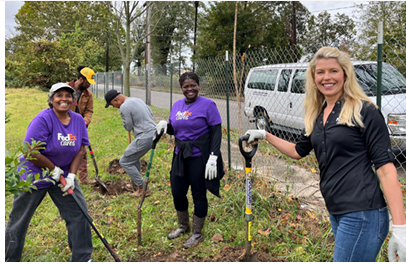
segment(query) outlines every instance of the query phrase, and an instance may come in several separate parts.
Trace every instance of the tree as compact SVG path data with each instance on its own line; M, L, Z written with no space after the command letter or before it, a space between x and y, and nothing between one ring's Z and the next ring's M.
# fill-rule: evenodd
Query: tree
M327 11L323 11L316 17L313 16L309 21L308 26L308 32L307 37L303 37L303 39L300 44L303 49L307 52L312 54L316 52L321 47L326 46L330 46L339 48L343 45L347 45L351 44L354 40L356 34L354 21L345 14L336 14L333 20L331 16Z
M191 32L192 32L194 20L192 14L194 10L194 2L180 1L170 2L168 7L168 2L156 2L153 6L153 11L157 12L165 7L166 10L161 17L155 16L154 20L159 20L151 22L156 24L156 29L151 36L151 41L152 59L155 63L160 65L161 72L166 75L167 73L166 65L170 59L169 56L171 52L173 54L176 49L175 47L181 45L190 46Z
M140 54L139 50L140 44L147 35L141 36L137 34L137 28L141 28L143 24L142 22L148 6L156 4L153 1L148 4L142 5L140 1L123 1L121 2L107 2L107 6L112 10L111 15L111 21L113 21L115 32L120 53L124 72L124 91L125 95L130 95L130 85L129 81L130 73L130 66L137 54ZM166 10L164 9L151 12L151 21L158 21L160 19L154 20L155 16L161 17ZM155 31L156 24L152 24L150 34Z
M375 2L376 1L358 5L356 11L361 21L357 23L360 29L359 35L360 43L354 49L355 56L360 59L367 60L376 60L378 33L378 22L383 22L384 41L383 46L384 61L388 62L397 67L400 72L406 76L406 67L405 63L406 59L406 51L404 47L405 38L404 35L404 28L406 24L406 2L402 1L393 1Z
M238 3L238 17L236 47L237 53L243 54L250 44L252 49L289 47L292 33L291 29L292 15L292 11L291 2L281 1L244 1ZM225 50L232 50L235 2L227 1L222 2L214 2L209 5L203 6L203 10L199 18L200 24L199 28L197 54L197 58L207 58L224 54ZM305 7L300 4L300 2L295 2L296 6L297 35L299 40L306 34L304 25L309 18L310 14Z

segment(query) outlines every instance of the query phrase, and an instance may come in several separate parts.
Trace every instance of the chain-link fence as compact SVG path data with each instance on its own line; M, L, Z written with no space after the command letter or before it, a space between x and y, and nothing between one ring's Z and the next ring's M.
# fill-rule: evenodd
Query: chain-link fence
M300 132L304 128L303 107L305 72L312 55L288 49L270 50L265 49L248 50L244 56L237 55L235 60L226 61L226 56L196 60L196 72L200 78L199 94L215 101L222 117L225 134L228 138L223 140L222 151L226 167L243 170L245 164L238 147L238 139L248 129L265 129L291 142L295 142ZM383 51L381 108L386 120L391 136L392 147L396 156L395 164L399 177L406 178L406 103L406 38L402 37L401 41L389 38L384 40ZM265 141L261 141L259 149L253 158L253 172L270 183L281 192L288 192L296 197L300 197L310 204L324 206L319 189L319 172L314 153L299 161L288 158ZM178 62L162 66L153 66L151 72L151 104L160 108L171 109L172 103L182 98L178 83L179 75L187 69L179 68ZM360 85L373 102L377 102L377 48L353 45L344 49L353 57L353 63ZM117 73L97 73L96 84L92 86L93 91L100 99L110 89L122 90L122 74ZM136 68L132 73L130 78L131 96L140 98L146 101L146 77L144 68Z

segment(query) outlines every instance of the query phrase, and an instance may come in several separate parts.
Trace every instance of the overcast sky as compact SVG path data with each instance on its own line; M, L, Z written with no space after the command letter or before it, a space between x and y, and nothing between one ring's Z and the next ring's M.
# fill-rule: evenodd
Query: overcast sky
M316 15L325 10L329 12L333 15L337 13L343 13L353 18L352 12L354 9L355 4L361 3L361 1L300 1L303 5L307 7L310 12L314 15ZM16 25L14 19L15 14L17 13L19 9L24 3L23 1L5 1L5 19L4 21L5 25L4 30L5 28L5 34L9 34L12 32L12 28Z

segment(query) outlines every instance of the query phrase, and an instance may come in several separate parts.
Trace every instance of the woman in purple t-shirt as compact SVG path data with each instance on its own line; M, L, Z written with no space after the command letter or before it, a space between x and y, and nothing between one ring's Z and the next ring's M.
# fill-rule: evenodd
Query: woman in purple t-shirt
M169 240L179 237L183 233L190 232L187 193L190 185L191 187L194 207L192 235L183 245L184 248L189 248L196 245L204 239L202 231L208 210L208 204L206 194L208 190L215 195L220 197L219 191L220 179L224 176L223 163L220 150L222 134L221 133L221 118L215 103L211 100L198 95L199 89L199 78L194 72L187 72L182 74L179 80L181 88L185 98L175 102L171 111L168 124L166 121L160 121L157 126L157 133L164 132L175 136L175 146L171 174L171 186L173 199L178 218L179 227L168 235Z
M31 155L34 160L28 160L24 164L26 171L21 175L21 179L26 179L27 174L40 174L42 179L47 178L52 179L55 183L51 181L41 181L34 184L38 189L31 192L22 192L14 197L13 206L6 228L5 237L6 261L20 261L24 245L26 233L33 214L47 193L48 193L65 221L68 232L69 244L72 253L71 261L90 261L92 252L92 241L90 225L71 195L67 195L67 190L71 188L87 210L87 204L79 185L75 177L82 158L85 146L89 144L87 132L84 119L78 114L69 109L73 101L74 89L64 83L58 83L50 88L48 103L50 108L41 111L29 124L24 141L30 143L32 139L46 143L45 148L38 154ZM60 177L64 177L67 185L58 184ZM47 168L51 173L43 175L43 169ZM23 156L21 162L27 159ZM19 167L19 172L24 168Z

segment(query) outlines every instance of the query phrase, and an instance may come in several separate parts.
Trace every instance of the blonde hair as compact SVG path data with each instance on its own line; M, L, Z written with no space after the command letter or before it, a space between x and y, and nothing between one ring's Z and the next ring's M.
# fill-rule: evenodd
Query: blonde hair
M315 69L317 62L321 59L335 58L344 71L345 78L342 99L344 99L341 112L339 116L339 123L351 126L357 125L364 128L364 126L360 112L364 101L374 105L378 108L366 95L358 83L352 63L348 54L333 47L321 47L311 61L306 73L306 85L305 87L306 93L304 101L305 115L305 132L307 136L310 136L313 131L315 122L322 109L325 98L323 94L318 89L315 83Z

